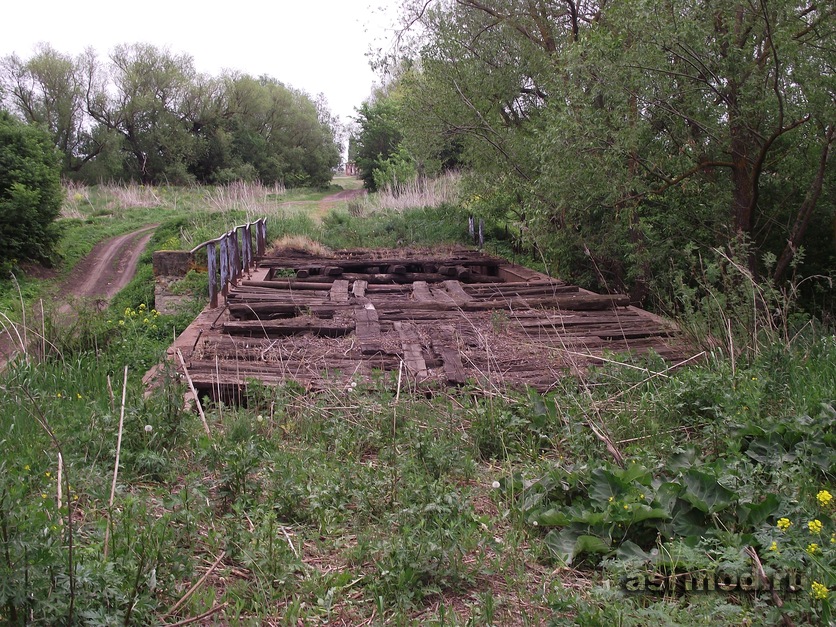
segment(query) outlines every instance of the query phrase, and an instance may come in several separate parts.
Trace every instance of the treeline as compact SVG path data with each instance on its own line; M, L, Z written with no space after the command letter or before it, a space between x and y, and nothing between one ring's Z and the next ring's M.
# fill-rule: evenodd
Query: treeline
M225 183L236 180L257 180L267 183L279 182L289 186L318 186L327 184L340 160L340 125L330 112L323 95L315 99L268 76L255 77L233 72L214 77L196 72L192 57L145 44L119 45L102 61L92 48L76 58L42 44L29 60L13 55L0 59L0 91L3 107L25 121L46 129L61 155L63 176L92 183L104 180L133 180L148 184Z
M401 1L404 24L397 55L379 60L389 77L387 85L361 109L350 151L370 188L406 173L457 167L466 172L468 205L473 212L508 224L523 246L535 246L561 275L601 289L629 290L636 299L671 296L675 285L689 283L694 261L712 247L735 250L742 265L758 277L783 281L800 268L806 275L832 273L836 265L836 181L832 155L836 138L835 23L833 5L777 0L762 2L683 0L634 0L593 2L505 0Z

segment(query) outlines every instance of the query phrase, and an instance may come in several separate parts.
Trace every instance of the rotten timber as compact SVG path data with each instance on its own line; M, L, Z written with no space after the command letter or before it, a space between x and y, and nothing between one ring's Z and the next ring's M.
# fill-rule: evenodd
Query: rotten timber
M627 296L595 294L536 272L478 252L458 249L444 253L421 251L413 255L400 251L345 251L330 257L311 257L297 253L262 258L253 279L244 279L228 290L226 310L217 318L199 317L203 322L179 341L193 381L200 393L234 398L242 393L251 379L272 385L292 380L310 388L338 387L401 370L416 385L464 385L471 381L480 386L530 386L546 392L566 373L576 373L608 359L607 353L655 353L670 362L686 358L685 347L674 325L630 305Z

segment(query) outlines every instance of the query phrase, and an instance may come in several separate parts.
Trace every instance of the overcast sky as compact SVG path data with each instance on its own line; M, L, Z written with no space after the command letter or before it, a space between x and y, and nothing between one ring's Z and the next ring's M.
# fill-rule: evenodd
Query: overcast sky
M397 2L390 0L278 0L269 1L236 0L220 3L190 0L143 0L139 2L115 2L111 0L87 0L81 3L55 0L40 0L32 3L15 0L3 8L4 27L0 42L0 57L15 53L24 59L30 57L36 44L46 41L58 51L75 55L91 45L103 60L116 44L142 42L168 48L173 52L191 54L198 71L216 75L226 68L257 76L266 74L313 96L324 92L332 111L346 124L356 108L369 96L377 78L370 68L367 54L370 49L387 48L392 37Z

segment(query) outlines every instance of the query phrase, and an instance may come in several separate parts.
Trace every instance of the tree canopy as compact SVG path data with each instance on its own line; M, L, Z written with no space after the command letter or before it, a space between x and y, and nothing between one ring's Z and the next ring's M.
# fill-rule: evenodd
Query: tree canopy
M59 235L54 222L59 215L63 198L63 191L60 184L60 167L58 155L47 133L33 126L24 124L5 111L0 111L0 243L0 263L18 260L48 261Z
M118 45L103 62L92 49L74 59L42 45L28 61L13 55L0 60L0 77L7 107L23 119L46 130L62 154L64 174L90 180L131 179L149 183L222 183L237 179L281 182L289 186L326 184L340 160L339 129L322 95L317 100L268 76L256 77L231 72L216 78L198 73L191 57L146 44Z
M550 250L566 274L617 289L630 286L637 299L688 250L689 242L716 245L736 243L749 247L749 268L781 279L802 245L819 270L833 267L836 253L832 235L836 189L831 160L836 114L834 7L775 0L752 3L691 0L640 0L581 2L574 0L405 0L401 11L411 30L403 32L400 53L411 61L396 60L401 97L398 123L412 156L429 163L443 142L456 142L471 173L475 209L515 221L527 238Z

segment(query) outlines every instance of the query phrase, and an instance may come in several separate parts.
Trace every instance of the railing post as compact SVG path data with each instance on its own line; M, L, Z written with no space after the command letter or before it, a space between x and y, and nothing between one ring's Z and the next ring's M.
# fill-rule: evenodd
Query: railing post
M244 251L246 263L244 264L248 272L251 267L253 262L252 241L252 229L249 223L244 228L244 232L243 236L244 240Z
M207 246L208 274L209 282L209 292L210 308L218 308L218 290L216 282L216 247L214 242L210 242Z
M257 255L260 257L264 257L266 246L266 223L263 217L256 222Z
M221 292L225 297L228 293L229 271L228 242L225 236L220 239L220 270Z
M241 262L241 253L240 240L238 234L238 229L234 229L230 234L233 240L233 258L234 262L233 283L236 284L239 276L240 278L242 269Z

